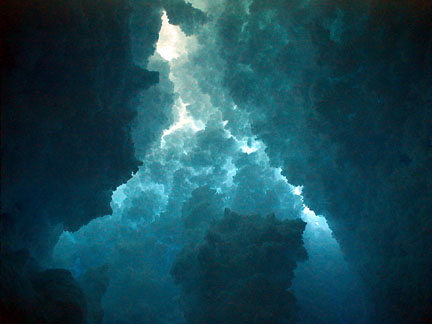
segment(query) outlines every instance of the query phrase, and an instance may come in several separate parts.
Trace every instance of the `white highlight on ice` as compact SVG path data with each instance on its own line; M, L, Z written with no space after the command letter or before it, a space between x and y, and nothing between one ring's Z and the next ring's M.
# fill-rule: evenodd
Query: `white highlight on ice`
M297 186L293 189L293 193L298 196L301 196L302 192L303 186Z
M312 226L317 229L320 229L325 232L331 233L331 230L328 225L326 220L323 216L317 215L316 215L314 211L310 209L303 203L302 219L306 222L307 222L309 226ZM297 187L293 187L292 192L293 194L301 197L302 203L303 201L302 193L303 187L304 186L295 186Z
M164 130L161 139L161 147L165 146L166 142L165 137L180 129L189 129L195 132L202 130L206 127L201 121L197 121L192 118L186 108L187 104L184 103L180 97L175 104L174 109L178 115L178 120L174 123L167 129Z
M242 152L249 154L250 154L258 150L258 148L254 147L250 147L247 145L243 145L241 148Z
M261 149L262 150L264 150L264 144L259 140L254 139L256 138L250 137L245 137L240 140L235 139L239 142L241 151L249 155L250 154L256 152Z

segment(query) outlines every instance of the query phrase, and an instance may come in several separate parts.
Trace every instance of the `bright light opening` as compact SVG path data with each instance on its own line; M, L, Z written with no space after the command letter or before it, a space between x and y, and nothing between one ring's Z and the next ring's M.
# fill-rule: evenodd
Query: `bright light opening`
M162 26L159 35L159 41L158 39L156 50L165 60L170 61L180 56L178 45L179 39L180 41L181 32L179 27L169 24L168 17L165 11L163 11L162 22Z

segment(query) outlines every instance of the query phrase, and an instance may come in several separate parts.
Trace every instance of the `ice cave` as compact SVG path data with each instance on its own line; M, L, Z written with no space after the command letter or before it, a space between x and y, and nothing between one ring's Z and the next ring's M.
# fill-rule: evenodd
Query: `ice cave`
M432 24L432 2L416 0L363 1L307 0L7 0L1 5L2 27L0 285L0 323L15 324L432 324Z

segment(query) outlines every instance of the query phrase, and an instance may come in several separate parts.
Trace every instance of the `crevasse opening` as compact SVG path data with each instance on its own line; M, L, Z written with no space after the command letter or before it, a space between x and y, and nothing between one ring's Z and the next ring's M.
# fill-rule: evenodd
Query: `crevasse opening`
M176 298L177 288L169 277L169 268L184 243L181 239L159 229L152 229L152 224L160 219L175 220L181 218L184 213L186 203L195 190L204 186L214 189L224 206L243 214L262 214L275 213L280 220L302 218L307 224L303 237L309 258L297 267L292 287L298 299L303 323L311 323L316 319L307 317L309 310L324 307L331 308L340 322L362 323L364 318L353 318L353 309L357 315L360 307L367 317L367 305L363 303L365 293L359 284L346 288L336 281L359 281L345 261L339 246L335 240L325 218L316 214L305 205L302 196L302 187L289 184L279 168L271 166L265 144L254 136L249 123L247 113L239 111L220 80L221 75L216 72L222 59L215 56L215 66L207 67L208 71L202 71L202 66L194 63L199 59L202 36L186 36L179 27L170 24L165 10L162 16L162 24L155 54L150 58L149 67L156 69L160 66L167 66L169 72L161 75L161 82L156 87L159 93L169 93L172 97L172 123L161 134L143 160L143 165L128 182L118 187L112 198L113 214L96 219L75 233L64 232L55 248L54 257L58 265L71 269L76 278L90 268L108 263L111 268L111 281L103 302L105 312L104 323L112 323L128 315L121 316L112 309L116 304L121 306L120 295L129 293L132 288L129 282L144 280L141 263L135 264L134 260L138 255L153 264L144 266L156 288L156 293L144 283L142 289L151 289L146 298L143 291L133 293L160 312L166 306L162 301L154 300L159 293L166 294L168 300ZM175 308L163 315L162 323L184 320L179 309ZM213 97L202 89L209 72L218 89L213 89ZM136 249L145 249L149 244L149 237L154 239L158 252L137 252ZM334 267L337 278L321 270L325 259L327 266ZM122 246L135 246L127 255L122 255ZM357 306L347 306L347 300L358 300ZM310 299L311 295L322 297L325 303ZM235 127L238 122L244 123L241 128ZM232 118L226 118L227 110Z

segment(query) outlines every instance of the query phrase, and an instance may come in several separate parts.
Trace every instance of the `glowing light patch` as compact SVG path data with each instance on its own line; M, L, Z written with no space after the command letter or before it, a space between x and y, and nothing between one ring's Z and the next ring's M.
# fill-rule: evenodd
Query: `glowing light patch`
M170 61L173 59L177 58L181 55L178 45L179 39L180 41L181 32L179 27L169 24L168 18L166 13L164 10L162 18L162 26L159 35L159 41L158 39L156 50L165 60Z
M245 137L240 140L235 139L239 142L239 143L241 151L244 153L248 154L248 155L257 151L263 147L261 146L263 146L261 141L257 141L253 138L249 137Z
M325 232L330 233L332 232L328 226L326 219L322 216L316 215L314 211L310 210L307 206L303 205L303 208L302 219L310 225L314 225L312 226L316 229L319 229Z
M303 195L302 194L302 192L303 186L296 186L293 190L293 194L299 196Z
M250 154L258 150L256 147L250 147L247 145L243 145L241 148L242 152L249 154Z
M180 97L173 108L177 110L178 116L178 120L167 129L164 130L161 139L161 147L163 147L166 143L165 137L173 133L178 130L183 129L190 129L195 132L202 130L206 127L201 121L197 121L192 118L186 108L187 104L183 103L182 99Z

